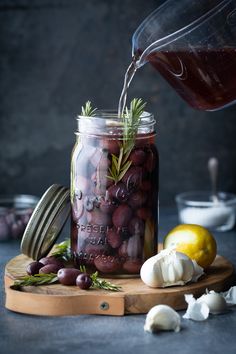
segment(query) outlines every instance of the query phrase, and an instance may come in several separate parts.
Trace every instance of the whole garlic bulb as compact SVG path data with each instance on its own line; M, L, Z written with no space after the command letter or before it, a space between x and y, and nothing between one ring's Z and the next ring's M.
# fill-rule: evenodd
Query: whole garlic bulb
M141 278L144 283L150 287L164 287L176 285L183 285L192 279L194 272L194 267L191 259L183 253L177 252L171 249L165 249L155 256L151 257L145 262L141 268L140 273Z
M176 332L180 332L180 324L181 320L179 314L170 307L166 305L157 305L150 309L150 310L147 315L144 327L144 330L152 333L155 332L162 330L172 330Z

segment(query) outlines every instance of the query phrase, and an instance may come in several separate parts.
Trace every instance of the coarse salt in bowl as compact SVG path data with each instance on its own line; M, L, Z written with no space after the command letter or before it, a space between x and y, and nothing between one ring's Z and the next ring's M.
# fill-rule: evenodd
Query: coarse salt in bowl
M235 223L236 195L232 194L233 193L220 192L217 194L217 198L214 198L211 192L196 191L178 194L176 197L176 201L178 210L179 219L180 223L187 224L197 224L212 230L221 231L227 231L233 228Z

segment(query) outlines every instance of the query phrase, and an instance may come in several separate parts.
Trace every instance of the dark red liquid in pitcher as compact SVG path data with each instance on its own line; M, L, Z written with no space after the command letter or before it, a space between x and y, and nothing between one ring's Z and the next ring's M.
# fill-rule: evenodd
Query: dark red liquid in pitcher
M216 110L232 103L236 100L236 48L222 48L218 49L197 49L186 51L182 50L176 51L159 51L150 54L147 59L162 75L173 87L183 99L187 101L192 107L202 110Z

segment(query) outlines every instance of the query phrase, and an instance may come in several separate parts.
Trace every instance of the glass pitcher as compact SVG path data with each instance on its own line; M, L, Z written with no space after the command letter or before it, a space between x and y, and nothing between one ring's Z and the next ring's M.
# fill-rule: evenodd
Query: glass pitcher
M218 110L232 104L236 101L236 0L183 0L179 1L173 0L168 0L144 20L133 35L132 44L134 57L138 68L148 62L164 77L183 99L189 103L193 108L210 111Z

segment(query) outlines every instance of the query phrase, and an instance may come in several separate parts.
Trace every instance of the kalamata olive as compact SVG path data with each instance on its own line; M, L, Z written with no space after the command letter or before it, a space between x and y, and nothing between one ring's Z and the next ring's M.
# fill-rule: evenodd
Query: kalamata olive
M152 214L151 209L143 207L142 207L138 209L137 209L136 213L138 217L142 219L142 220L146 220L150 218L151 218Z
M108 243L112 248L116 248L120 247L121 243L122 243L122 239L120 234L117 230L111 229L107 232L107 239Z
M119 141L112 139L104 139L101 141L101 145L103 148L108 150L110 154L118 155L120 150L120 148Z
M26 271L28 275L33 275L38 274L40 269L45 266L44 265L44 264L38 261L33 261L35 262L32 262L27 266Z
M9 236L9 228L7 223L4 217L2 216L0 216L0 240L7 240Z
M85 290L89 289L92 285L92 281L91 277L87 274L86 273L82 273L78 275L76 279L76 285L81 289Z
M106 213L101 212L103 211L98 210L94 210L90 212L87 212L87 217L88 223L93 224L102 225L106 225L110 226L112 224L111 219L111 218L110 214Z
M121 204L115 211L113 214L112 219L114 226L118 228L124 227L128 226L128 224L130 220L132 215L132 211L130 207L126 204Z
M64 285L76 285L76 279L78 276L78 275L82 273L82 272L77 269L73 268L62 268L57 272L57 276L60 283Z
M152 151L151 147L148 152L147 157L145 164L145 166L148 172L152 172L154 169L157 163L157 159L158 157L156 152L157 151L153 149Z
M129 198L128 203L131 208L134 209L141 207L146 201L147 199L147 194L145 192L139 191L135 191L137 192L132 193Z
M113 185L108 189L108 193L111 198L114 198L121 202L123 202L127 200L129 196L129 193L127 188L125 184L121 182L119 182L115 185Z
M146 153L141 149L136 149L132 151L129 157L129 160L133 162L131 163L135 166L138 166L143 164L145 162L146 158Z
M88 243L85 248L85 252L87 255L91 255L93 257L89 257L93 259L97 256L109 253L110 248L109 248L108 244L98 244Z
M39 273L49 274L50 273L56 273L62 268L59 265L55 264L51 264L53 263L45 265L43 267L39 269Z
M116 205L115 201L108 199L109 200L103 199L100 202L100 210L105 213L112 214L116 208L117 207L117 203Z
M113 256L109 256L102 255L98 256L94 259L94 263L97 269L103 273L113 273L117 272L120 268L121 267L121 263L118 257Z
M126 173L122 179L126 186L129 190L135 188L139 187L141 183L143 174L142 168L138 166L131 166Z
M152 186L152 185L150 180L143 180L140 186L141 190L142 190L146 192L151 190Z
M39 262L45 265L52 264L56 265L61 268L59 268L59 269L64 267L64 263L60 260L52 256L47 256L49 257L44 257L39 260Z
M130 274L139 274L142 264L142 262L138 259L133 259L135 260L129 259L131 260L127 260L123 265L123 269Z
M144 222L138 217L134 217L130 220L128 228L131 235L142 235L144 234L145 226Z

